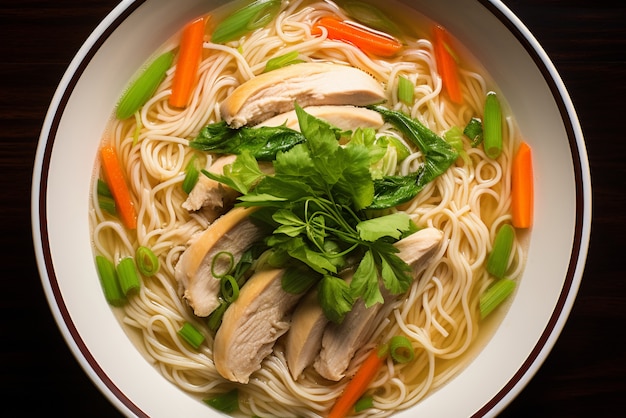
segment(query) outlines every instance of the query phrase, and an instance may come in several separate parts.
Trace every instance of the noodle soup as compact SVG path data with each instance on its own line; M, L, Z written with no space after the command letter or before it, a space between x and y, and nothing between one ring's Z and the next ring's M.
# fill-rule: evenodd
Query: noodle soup
M235 416L326 417L372 350L389 350L388 342L399 336L409 343L409 362L386 353L364 395L367 405L353 416L388 416L412 406L454 377L489 338L507 302L486 317L485 296L498 283L511 291L522 271L529 225L515 226L502 273L495 274L486 267L499 232L514 223L511 183L513 160L521 142L513 119L489 76L453 36L436 49L432 21L395 3L377 13L357 2L269 1L230 4L196 20L202 40L198 68L191 71L189 94L180 103L172 104L178 68L182 66L183 42L192 36L191 23L164 45L135 77L145 85L154 84L154 91L144 92L131 82L102 137L102 151L95 166L90 217L95 255L101 279L130 277L127 294L114 295L120 284L103 284L105 294L135 345L163 376L189 394ZM312 301L320 325L306 334L309 359L296 370L290 359L299 310ZM499 97L501 146L463 132L473 119L484 136L489 136L485 108L488 97ZM234 35L219 24L247 9L248 29ZM458 72L459 86L455 93L438 54L446 53ZM422 240L405 250L400 243L429 231L438 232L429 245ZM249 284L263 281L264 304L256 305ZM276 132L292 141L267 154ZM241 341L250 327L268 331L268 335ZM431 245L417 260L403 258L417 247ZM331 349L336 340L353 342L347 350ZM257 148L249 146L266 132L270 139ZM235 398L234 407L222 407L225 393ZM241 349L241 362L256 363L245 367L230 356ZM342 366L333 371L329 365L340 354ZM259 99L246 112L236 106ZM298 163L309 172L294 174ZM371 320L358 321L357 309ZM333 181L337 164L346 164ZM356 177L366 167L365 182ZM250 219L248 229L236 230ZM345 323L361 330L355 334Z

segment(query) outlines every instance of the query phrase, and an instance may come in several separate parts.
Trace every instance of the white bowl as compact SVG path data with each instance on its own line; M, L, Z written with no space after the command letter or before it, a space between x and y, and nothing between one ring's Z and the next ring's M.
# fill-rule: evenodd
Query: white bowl
M122 2L100 24L80 49L64 76L50 106L42 131L36 157L32 189L32 220L36 253L43 286L58 325L72 351L86 372L107 398L125 414L141 416L219 416L216 412L171 385L144 359L125 334L103 296L94 266L88 221L90 180L101 134L120 93L137 68L164 42L193 17L206 13L220 2L216 0L148 0ZM500 1L474 0L405 0L408 4L445 26L465 43L493 77L505 96L525 138L533 148L535 172L535 219L525 272L509 309L491 339L462 372L443 387L400 416L464 416L497 414L517 395L541 365L558 337L572 306L582 275L590 233L591 211L590 175L582 133L572 104L557 72L542 48L519 20Z

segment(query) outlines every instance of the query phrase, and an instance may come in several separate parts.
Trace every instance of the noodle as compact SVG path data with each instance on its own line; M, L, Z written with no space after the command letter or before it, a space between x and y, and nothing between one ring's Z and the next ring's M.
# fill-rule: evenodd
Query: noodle
M410 40L399 55L388 61L370 56L349 44L334 42L322 36L311 36L311 22L321 16L331 14L346 15L333 3L299 0L283 3L281 12L272 24L237 41L222 45L205 42L198 84L186 110L172 109L168 103L174 70L170 69L154 96L143 106L138 119L111 120L102 139L115 145L138 209L137 234L128 234L120 222L98 208L97 196L92 196L90 217L94 252L115 260L133 254L137 246L149 246L158 257L162 268L154 277L144 278L138 294L119 310L121 321L146 357L168 379L183 390L204 400L232 389L233 385L218 375L212 360L212 336L182 300L174 274L175 266L187 243L213 221L201 211L191 213L181 207L187 196L181 189L185 167L195 153L187 144L206 124L219 121L219 105L238 85L262 72L268 59L296 50L306 61L331 61L361 68L382 83L389 98L388 106L419 120L435 132L443 132L453 126L462 126L473 116L481 113L489 82L481 73L463 69L460 74L465 101L462 106L452 105L443 94L431 44L427 39ZM444 232L445 242L402 299L384 307L370 344L358 350L346 375L350 375L375 343L401 333L409 337L417 353L412 364L386 365L373 383L374 407L354 415L384 417L412 406L456 375L469 360L463 356L479 336L478 298L492 280L483 268L498 227L510 220L510 177L512 154L517 140L513 120L507 119L503 152L497 160L488 159L481 148L467 148L456 164L424 188L414 199L398 208L410 214L416 225L434 227ZM309 367L296 382L288 371L281 340L247 385L239 385L240 412L243 416L316 417L324 415L344 388L347 380L323 383ZM208 342L195 352L182 343L176 332L184 322L198 323ZM394 155L385 172L406 175L418 169L424 156L415 151L399 164ZM405 75L415 84L415 102L410 107L397 99L397 76ZM521 242L516 241L511 256L511 279L522 274L524 250ZM409 144L387 124L378 132ZM209 154L199 158L206 169L214 160ZM99 169L96 165L95 190Z

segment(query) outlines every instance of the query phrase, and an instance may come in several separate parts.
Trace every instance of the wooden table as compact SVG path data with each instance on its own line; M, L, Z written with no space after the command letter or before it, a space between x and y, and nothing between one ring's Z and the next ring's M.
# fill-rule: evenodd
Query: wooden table
M502 416L615 416L626 408L626 340L624 332L626 317L626 277L624 244L618 240L626 235L626 110L624 106L626 78L626 3L613 0L504 0L533 32L552 59L569 90L583 127L591 167L594 199L592 237L585 273L571 316L554 348L542 367L518 398L511 403ZM42 410L62 416L114 417L120 414L95 387L76 361L62 338L50 313L40 282L33 251L30 224L30 188L33 162L41 125L55 89L70 60L96 25L118 3L113 0L83 1L75 0L35 1L25 0L0 6L0 196L2 279L0 290L0 394L2 416L19 416Z

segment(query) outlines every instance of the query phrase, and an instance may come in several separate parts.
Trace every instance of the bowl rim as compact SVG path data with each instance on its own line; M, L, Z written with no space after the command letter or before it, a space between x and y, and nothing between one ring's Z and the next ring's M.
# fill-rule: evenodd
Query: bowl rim
M592 202L590 171L582 131L573 104L557 70L540 44L516 15L499 0L474 0L483 6L503 24L529 54L545 80L556 103L567 134L573 166L575 193L575 230L566 277L557 302L539 339L522 365L500 390L472 416L482 416L496 414L502 410L513 400L532 378L543 363L557 340L566 322L576 297L582 277L590 239ZM52 151L61 117L76 85L93 58L112 33L132 14L148 0L122 0L93 31L77 53L62 78L52 100L43 124L36 153L31 191L31 225L37 263L45 294L57 324L66 342L83 369L108 400L125 413L140 416L148 415L124 393L100 366L83 340L63 299L51 254L47 218L48 180Z

